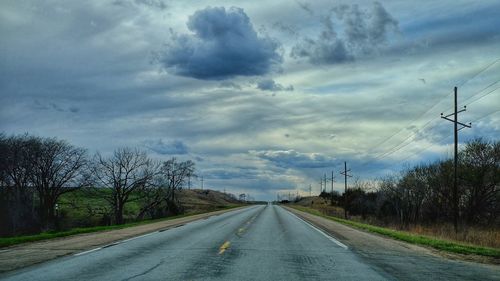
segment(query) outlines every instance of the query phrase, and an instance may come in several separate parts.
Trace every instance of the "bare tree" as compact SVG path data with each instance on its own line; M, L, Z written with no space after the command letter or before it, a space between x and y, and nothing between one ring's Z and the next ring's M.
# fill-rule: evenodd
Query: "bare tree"
M126 203L132 199L131 195L135 192L141 191L147 188L152 184L158 168L154 161L148 158L146 153L137 149L125 148L121 148L114 151L113 155L108 158L104 158L101 154L97 153L95 157L94 162L91 169L93 177L93 181L97 188L111 188L111 193L102 193L105 199L113 208L115 224L124 224L123 213Z
M13 136L7 137L1 134L0 139L0 184L2 214L5 217L2 220L2 234L16 234L20 231L35 227L35 221L33 209L33 191L31 183L31 177L33 170L33 165L34 161L33 156L35 148L39 146L40 139L35 137L26 135Z
M37 231L41 220L35 213L34 202L34 190L33 176L36 171L37 154L41 149L43 142L42 138L31 136L26 134L1 138L0 153L1 164L0 165L1 182L2 206L6 210L1 213L5 213L6 217L2 225L2 233L10 235L27 232Z
M182 189L189 177L194 176L194 170L195 164L193 161L189 160L182 162L178 162L175 157L167 161L163 162L161 169L161 174L167 181L168 191L169 189L168 198L169 200L174 201L175 199L175 192Z
M79 188L83 186L85 182L84 177L84 170L87 163L86 150L81 148L75 147L65 141L51 138L47 139L41 139L37 148L34 152L34 157L33 170L31 174L31 181L37 192L39 203L39 214L42 225L45 229L53 227L55 220L55 205L59 197L63 194Z
M167 161L163 162L155 179L155 184L150 187L143 190L144 202L138 217L141 218L147 213L152 217L164 216L167 213L176 213L180 212L178 204L176 200L176 193L183 188L189 178L190 177L194 176L195 167L195 163L190 160L179 162L176 158L172 158Z
M470 224L476 223L482 220L485 222L490 223L498 217L500 188L500 142L488 142L481 139L475 139L467 144L463 150L459 155L460 166L461 170L462 200L464 202L463 211L466 221Z

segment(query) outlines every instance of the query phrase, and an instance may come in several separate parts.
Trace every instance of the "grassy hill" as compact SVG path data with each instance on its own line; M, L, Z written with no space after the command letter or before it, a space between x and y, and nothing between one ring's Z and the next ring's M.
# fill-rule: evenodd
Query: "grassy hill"
M211 190L205 190L193 189L191 190L184 190L180 191L177 195L179 200L184 207L188 213L193 212L200 212L211 211L219 209L223 209L229 207L243 204L241 202L230 195L222 192Z
M80 190L63 195L58 202L59 208L59 224L60 229L68 229L76 227L83 227L105 225L109 224L111 209L108 203L104 198L105 193L112 192L108 189L104 189L97 192L89 193L83 190ZM211 190L201 190L194 189L190 190L184 190L178 191L176 195L184 209L184 213L188 214L206 212L229 208L244 204L230 195L222 192ZM132 222L136 221L141 207L141 200L137 195L133 195L133 200L125 205L124 216L126 222Z

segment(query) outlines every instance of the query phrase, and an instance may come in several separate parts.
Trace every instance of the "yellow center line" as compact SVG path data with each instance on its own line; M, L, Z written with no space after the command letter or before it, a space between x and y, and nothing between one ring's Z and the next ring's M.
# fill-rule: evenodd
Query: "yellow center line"
M228 241L224 242L220 247L219 252L218 254L220 255L224 253L230 246L230 242Z

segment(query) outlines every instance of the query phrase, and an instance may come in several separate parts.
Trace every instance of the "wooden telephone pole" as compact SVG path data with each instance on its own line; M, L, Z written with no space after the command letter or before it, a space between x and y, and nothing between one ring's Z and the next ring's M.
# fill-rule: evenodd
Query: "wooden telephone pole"
M344 201L344 214L346 220L347 218L347 177L351 177L353 176L348 174L351 170L350 168L348 171L346 162L344 162L344 172L339 173L342 175L344 175L345 181Z
M332 169L331 176L331 190L330 199L330 203L333 207L333 199L334 183L335 178L334 176L334 172Z
M324 191L326 194L327 190L327 177L325 172L324 177Z
M458 160L458 131L464 128L471 128L471 123L467 124L462 123L458 121L458 114L467 110L465 105L462 109L458 111L458 106L457 87L454 87L454 113L444 116L441 112L441 118L445 119L454 123L454 171L453 194L453 205L454 229L456 234L458 232L459 210L458 187L457 188L458 182L457 174ZM453 119L448 118L453 115ZM458 125L460 125L463 127L458 128Z

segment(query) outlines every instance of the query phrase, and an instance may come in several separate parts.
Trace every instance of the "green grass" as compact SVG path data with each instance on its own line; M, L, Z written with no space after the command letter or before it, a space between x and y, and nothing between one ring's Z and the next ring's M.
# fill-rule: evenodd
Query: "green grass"
M147 224L174 219L191 216L207 212L195 212L193 213L185 214L163 218L151 220L146 220L119 225L103 226L76 228L70 230L57 232L53 231L45 232L33 235L20 236L12 237L0 238L0 248L14 245L24 243L37 241L69 236L79 234L105 231L121 229L135 226ZM240 205L234 205L230 206L223 206L217 210L230 209L240 207Z
M317 210L300 206L291 206L295 209L326 218L340 223L389 237L398 240L418 245L428 246L436 249L453 253L464 254L468 255L471 254L496 258L500 258L500 249L468 245L446 240L442 240L427 236L413 234L406 232L394 230L362 223L325 215Z

